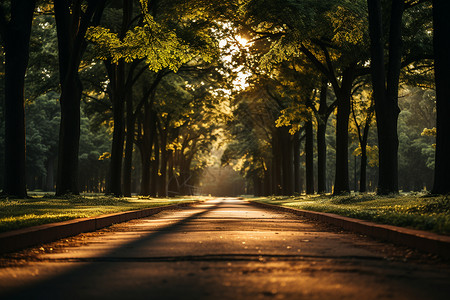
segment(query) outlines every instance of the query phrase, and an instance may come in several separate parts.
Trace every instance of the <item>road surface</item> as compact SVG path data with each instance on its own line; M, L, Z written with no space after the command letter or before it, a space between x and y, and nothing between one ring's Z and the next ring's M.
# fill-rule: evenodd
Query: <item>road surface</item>
M116 225L97 232L85 234L14 254L3 256L0 260L0 299L357 299L450 299L450 271L449 264L409 250L381 243L356 234L345 232L289 214L255 207L242 200L229 198L217 198L191 207L173 211L166 211L150 217Z

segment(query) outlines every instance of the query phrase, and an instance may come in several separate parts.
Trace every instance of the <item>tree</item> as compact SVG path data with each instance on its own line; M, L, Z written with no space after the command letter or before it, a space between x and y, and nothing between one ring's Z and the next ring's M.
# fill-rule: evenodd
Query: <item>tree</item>
M443 0L433 0L433 18L434 40L435 72L436 94L437 118L436 127L437 131L436 146L435 171L434 185L432 192L439 194L446 194L450 193L450 155L449 157L450 149L450 121L449 117L450 113L450 74L449 70L450 64L450 58L448 54L450 50L450 42L448 38L450 31L450 20L447 13L450 11L450 2Z
M147 69L155 73L166 68L176 72L180 66L194 59L202 58L206 61L211 61L211 56L214 52L213 40L204 33L210 31L193 23L198 20L186 21L183 1L140 1L139 14L133 19L132 0L124 0L122 7L122 23L118 32L104 26L91 27L88 33L89 40L95 43L99 58L106 60L106 64L113 93L114 134L111 157L110 184L110 192L116 195L122 195L122 159L123 155L125 118L124 104L126 103L127 115L127 139L125 168L127 192L129 194L129 174L133 140L131 133L134 132L133 101L132 87L141 74ZM142 61L143 68L134 73ZM130 29L134 23L138 24Z
M110 82L112 100L113 118L114 123L113 138L111 150L111 155L110 176L108 182L107 193L110 193L118 197L122 196L122 168L125 126L124 114L125 112L125 102L132 103L132 81L136 80L133 75L134 68L139 64L139 60L130 66L126 64L124 58L120 58L115 64L108 60L104 62L109 76ZM130 26L132 26L133 8L133 0L122 0L122 23L118 33L118 37L122 42ZM127 143L131 147L131 143ZM127 190L128 197L130 196ZM127 107L129 108L129 103Z
M359 190L361 193L366 192L367 171L368 153L367 154L368 146L369 132L374 115L373 99L371 94L367 95L367 91L363 90L358 96L358 102L355 96L352 97L352 101L351 108L353 121L356 128L356 135L359 143L359 147L355 151L356 153L361 155L360 172L360 186Z
M381 0L368 0L369 20L369 30L371 42L370 46L371 52L371 68L373 91L373 96L375 100L375 108L377 121L379 152L379 174L378 193L383 194L398 193L398 143L397 124L398 116L400 111L398 107L398 93L402 54L401 45L401 35L402 19L404 8L404 0L393 0L389 8L390 17L389 32L389 58L386 76L385 64L383 34L383 21Z
M68 194L79 194L78 177L78 162L80 131L80 103L83 89L78 72L87 44L85 36L89 26L97 24L100 20L103 10L105 4L105 0L88 0L86 8L81 0L73 2L64 0L54 0L54 8L57 31L58 43L59 66L61 93L60 101L61 109L61 119L59 140L58 163L56 193L57 196Z
M324 193L327 191L326 184L326 176L327 154L326 131L327 127L327 123L330 115L334 110L337 103L334 101L330 104L327 102L328 96L328 81L326 78L322 78L322 81L320 89L319 108L314 110L315 115L317 122L317 169L318 177L317 175L318 186L317 193ZM316 106L311 106L314 108Z
M271 49L263 56L262 63L268 67L281 61L296 57L309 61L314 67L328 79L334 91L337 101L336 152L336 170L334 192L336 194L349 192L348 165L348 129L350 110L350 98L354 80L358 77L366 74L369 70L364 66L367 59L367 43L365 11L366 7L363 1L350 2L332 1L293 1L289 3L282 1L271 2L254 0L247 6L251 16L250 30L260 38L269 38L271 42Z
M24 87L25 73L27 68L29 55L29 45L33 15L36 2L35 0L16 0L10 2L10 21L7 20L5 2L0 3L0 33L3 43L5 51L5 133L5 182L3 192L7 195L23 198L27 196L26 187L25 164L25 127L24 104Z
M429 32L427 21L427 1L412 1L398 0L385 2L378 0L368 0L371 62L371 70L378 134L379 158L379 173L378 194L398 193L398 151L399 143L397 130L399 113L398 100L398 94L402 68L409 66L430 57L427 48ZM415 73L421 69L417 68Z

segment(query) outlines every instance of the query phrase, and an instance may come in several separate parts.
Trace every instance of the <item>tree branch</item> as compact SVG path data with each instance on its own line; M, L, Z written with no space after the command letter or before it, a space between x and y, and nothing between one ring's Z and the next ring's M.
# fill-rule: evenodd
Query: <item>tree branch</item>
M318 70L319 71L324 75L326 76L333 86L335 90L339 90L340 88L337 79L334 75L334 73L332 73L323 64L324 63L320 62L314 54L302 44L301 43L300 49L306 56L310 62L314 64Z

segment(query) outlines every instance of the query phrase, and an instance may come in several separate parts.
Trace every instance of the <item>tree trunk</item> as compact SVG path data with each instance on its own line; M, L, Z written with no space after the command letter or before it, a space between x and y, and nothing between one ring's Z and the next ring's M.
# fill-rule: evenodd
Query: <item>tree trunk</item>
M326 158L327 153L326 134L326 124L320 123L317 129L317 150L318 158L317 162L318 170L318 189L317 191L319 194L326 193L326 162L327 156Z
M281 183L281 170L282 172L281 163L281 155L280 142L279 131L276 129L274 129L272 135L272 181L273 179L272 186L272 191L274 195L280 195L282 194Z
M293 138L293 152L294 158L293 156L294 170L294 192L299 194L302 192L301 171L301 163L300 161L301 147L300 132L297 131L294 135Z
M450 189L450 133L450 59L449 55L450 51L450 20L448 13L450 10L450 1L446 0L433 0L433 16L434 38L435 71L436 93L437 119L436 127L437 129L434 183L432 193L441 194L450 194Z
M340 89L336 95L338 103L337 110L336 142L336 165L334 193L336 195L350 192L349 183L348 154L348 130L350 110L350 104L351 90L354 78L353 73L353 68L349 68L343 72L342 84Z
M153 147L154 159L152 162L152 164L150 176L150 196L155 197L157 196L158 192L158 183L160 179L159 177L159 173L160 169L159 170L160 158L160 153L159 140L157 136L155 136L153 140ZM155 117L156 119L156 115L155 113ZM156 129L155 127L155 131L156 133Z
M328 82L325 78L323 81L322 79L322 84L320 92L320 101L317 122L318 122L317 135L317 161L318 171L317 169L318 188L317 193L321 194L326 192L326 157L327 153L326 134L327 121L329 116L328 112L327 97Z
M25 122L24 99L24 83L26 70L28 65L29 53L29 43L34 10L36 2L35 0L19 0L15 1L11 1L11 18L5 32L5 113L5 173L4 194L21 198L27 198L25 164L26 160L25 155Z
M127 117L126 122L126 142L124 163L123 170L123 193L125 197L130 197L131 195L132 170L133 150L135 130L135 120L132 101L133 99L129 93L125 99L126 103L126 113Z
M399 113L398 102L398 94L399 78L401 62L401 34L402 18L404 7L404 0L392 0L389 37L389 61L387 79L385 73L385 68L382 15L381 5L380 0L368 0L369 20L369 32L371 40L371 70L377 122L379 154L379 171L378 194L385 194L398 193L398 145L397 122Z
M364 145L361 145L361 157L360 176L360 186L359 191L362 193L366 192L366 179L367 171L366 173L367 167L367 157L366 144L362 144Z
M152 159L152 149L155 138L156 132L156 119L153 111L149 108L149 104L144 105L144 114L143 135L143 139L141 147L142 170L141 181L141 195L147 196L152 194L151 181Z
M60 98L61 114L61 118L59 138L58 166L56 195L74 194L75 195L79 194L78 177L78 157L79 149L80 127L80 102L82 90L82 86L77 72L72 72L71 76L68 76L65 84L61 86L62 93Z
M114 71L109 73L111 82L113 86L113 112L114 126L111 158L109 190L108 192L118 197L122 196L122 168L125 128L125 120L124 107L127 96L131 96L131 90L128 90L126 86L126 69L124 60L120 59L117 65L111 66ZM133 5L131 0L123 0L122 11L122 22L119 39L123 40L130 25ZM131 171L130 176L127 180L127 194L132 193L129 191L131 184ZM129 160L127 163L131 164L131 156L128 156ZM131 154L132 156L132 142L131 144ZM132 102L131 104L131 114L132 112Z
M264 171L264 192L263 190L264 196L268 196L273 194L272 191L272 184L271 186L272 181L271 174L272 176L271 168L272 167L268 166L267 170Z
M82 56L86 48L85 34L89 26L99 22L104 8L105 0L90 1L82 13L81 1L72 6L71 2L63 0L54 0L55 21L56 21L58 44L59 67L61 91L60 103L61 109L61 118L58 157L58 166L56 196L68 194L79 194L78 177L78 160L80 129L80 105L82 90L82 85L78 75L78 71L81 61Z
M150 194L150 178L151 162L150 157L151 159L151 151L146 150L144 146L140 144L139 148L141 156L142 165L141 174L141 180L140 195L145 196L151 195Z
M293 146L290 135L288 127L282 127L278 129L280 132L282 152L281 161L282 159L282 194L287 196L294 195L294 171L293 166L294 168L293 157Z
M162 130L160 127L160 135L161 141L160 148L161 154L160 167L160 171L159 190L158 195L161 199L167 197L167 170L168 160L166 147L167 145L167 130Z
M313 130L312 121L307 121L305 124L305 132L306 136L305 143L305 150L306 170L306 194L314 194L314 167L313 134Z
M175 167L174 156L174 152L175 151L171 150L167 152L168 158L168 196L175 196L179 194L179 190L177 182L177 178L175 176Z
M114 71L110 72L110 76L115 77L110 79L113 84L113 115L114 125L112 146L111 151L110 174L109 187L108 192L118 197L122 196L122 184L121 180L122 170L123 150L124 142L124 102L125 68L124 61L120 60L117 65L111 66Z

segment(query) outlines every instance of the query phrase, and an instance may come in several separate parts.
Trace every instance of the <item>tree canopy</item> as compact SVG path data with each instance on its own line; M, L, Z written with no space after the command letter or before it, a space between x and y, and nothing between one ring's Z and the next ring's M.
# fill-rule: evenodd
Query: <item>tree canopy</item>
M202 175L215 168L230 166L245 180L245 192L257 195L291 195L295 193L340 193L375 191L384 194L410 190L432 190L434 169L436 179L450 172L440 167L448 160L440 147L447 147L441 133L448 131L445 121L435 121L445 110L442 87L446 74L433 72L447 61L436 56L441 36L434 34L448 29L434 8L442 1L316 0L172 1L124 0L42 1L20 4L16 1L2 1L0 5L1 69L1 94L0 153L4 158L0 164L3 193L9 196L26 197L26 190L56 191L57 195L98 192L129 196L133 193L162 197L196 193L202 189ZM449 193L440 185L433 192ZM16 184L7 178L20 178Z

